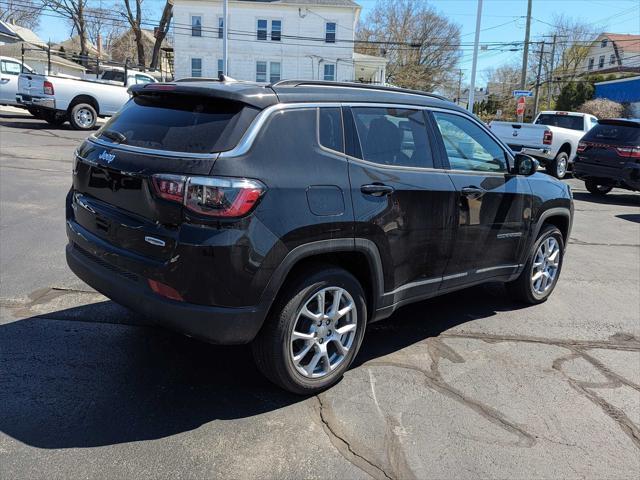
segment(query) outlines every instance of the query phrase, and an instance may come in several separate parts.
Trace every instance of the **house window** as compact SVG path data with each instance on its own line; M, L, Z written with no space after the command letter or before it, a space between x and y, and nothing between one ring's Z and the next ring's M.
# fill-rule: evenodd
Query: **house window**
M605 60L605 56L603 55L599 57L599 59L598 68L600 69L604 67Z
M612 65L616 63L616 59L615 54L611 54L610 57L609 63Z
M268 21L265 19L261 19L257 20L257 40L267 40Z
M608 42L608 38L607 40L606 38L601 41L601 48L603 48L607 47Z
M270 62L270 75L269 79L270 83L274 83L280 81L281 79L281 63L279 62Z
M191 61L191 76L194 77L202 77L202 59L200 58L192 58Z
M224 74L224 63L223 59L218 59L217 64L218 77L219 77Z
M281 41L282 24L282 20L273 20L271 23L271 40L274 41Z
M201 16L197 16L193 15L195 16L191 16L191 35L194 37L201 37L202 35L202 18Z
M325 64L324 67L324 74L323 79L326 81L335 81L336 77L336 65L334 64Z
M588 64L588 70L592 70L594 65L594 58L590 58Z
M224 19L221 17L219 17L218 20L218 30L217 34L219 39L223 38L224 32Z
M334 22L327 22L325 25L325 43L335 43L336 41L336 23Z
M266 83L267 81L267 62L265 61L257 61L256 64L256 82L262 82Z

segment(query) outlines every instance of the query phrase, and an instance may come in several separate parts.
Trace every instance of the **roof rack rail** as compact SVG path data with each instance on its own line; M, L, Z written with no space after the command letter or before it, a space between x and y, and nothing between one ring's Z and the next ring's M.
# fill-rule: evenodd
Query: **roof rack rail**
M364 89L393 92L418 95L430 97L445 101L451 101L447 98L437 94L416 90L408 89L397 87L391 87L380 85L368 84L353 82L342 82L313 80L282 80L269 85L272 87L280 87L287 86L291 87L306 86L328 86Z

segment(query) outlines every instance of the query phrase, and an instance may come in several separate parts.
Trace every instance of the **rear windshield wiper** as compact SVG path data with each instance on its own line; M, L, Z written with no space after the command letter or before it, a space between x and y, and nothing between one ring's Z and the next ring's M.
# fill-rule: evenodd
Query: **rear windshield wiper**
M112 130L106 130L101 133L101 135L119 143L124 143L127 139L127 137L123 134L119 132Z

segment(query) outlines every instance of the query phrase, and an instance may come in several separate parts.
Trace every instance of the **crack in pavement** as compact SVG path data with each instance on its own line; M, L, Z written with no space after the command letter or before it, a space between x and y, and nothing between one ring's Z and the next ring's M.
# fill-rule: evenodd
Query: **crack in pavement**
M97 292L60 287L47 287L32 292L27 296L28 300L7 298L0 298L0 306L7 308L14 309L29 310L33 307L50 301L61 296L69 294L82 294L97 295Z
M592 242L588 242L573 238L571 238L568 243L576 245L595 246L619 247L640 247L640 244L615 243L606 243Z
M324 430L332 444L336 449L345 459L365 472L374 478L383 478L393 480L394 478L387 473L384 469L354 450L350 443L335 432L330 423L325 416L324 409L326 408L319 394L315 396L319 406L319 415Z

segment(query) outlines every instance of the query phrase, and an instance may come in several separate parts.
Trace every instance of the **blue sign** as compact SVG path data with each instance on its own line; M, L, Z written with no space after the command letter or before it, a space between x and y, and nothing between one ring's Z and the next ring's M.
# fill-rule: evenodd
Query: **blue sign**
M533 96L533 92L529 90L514 90L513 92L513 96L516 97L523 97L521 96L527 97L531 97Z

